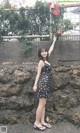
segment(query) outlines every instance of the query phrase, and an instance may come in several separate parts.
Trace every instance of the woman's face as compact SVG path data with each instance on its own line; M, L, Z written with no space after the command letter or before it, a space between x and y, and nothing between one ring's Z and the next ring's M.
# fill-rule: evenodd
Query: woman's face
M44 49L42 49L41 54L42 57L45 58L47 57L48 52Z

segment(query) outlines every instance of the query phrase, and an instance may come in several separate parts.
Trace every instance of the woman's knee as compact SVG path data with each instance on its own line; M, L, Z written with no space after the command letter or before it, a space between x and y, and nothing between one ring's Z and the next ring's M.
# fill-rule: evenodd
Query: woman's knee
M47 105L46 104L46 101L48 101L44 98L40 98L39 100L39 104L43 106Z

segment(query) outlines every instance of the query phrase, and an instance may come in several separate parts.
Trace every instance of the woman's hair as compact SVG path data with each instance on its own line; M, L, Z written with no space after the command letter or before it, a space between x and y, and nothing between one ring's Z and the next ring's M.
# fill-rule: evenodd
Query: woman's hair
M39 59L44 61L44 59L41 55L41 52L46 51L47 53L46 61L47 60L48 62L48 49L44 48L40 48L38 51L38 57Z

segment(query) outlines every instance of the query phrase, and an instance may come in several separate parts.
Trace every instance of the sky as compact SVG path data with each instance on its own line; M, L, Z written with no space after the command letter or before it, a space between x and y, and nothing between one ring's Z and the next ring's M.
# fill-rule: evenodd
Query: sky
M23 7L30 6L30 7L35 5L35 3L37 0L9 0L10 3L14 5L17 5L19 7L20 5L23 6ZM46 1L47 2L48 1L48 2L53 2L55 3L58 2L59 0L41 0L41 1ZM64 0L64 1L76 1L76 0ZM6 1L6 0L0 0L0 3L2 3L3 1ZM77 0L78 1L78 0ZM79 1L80 1L80 0Z
M21 4L24 8L27 4L27 6L31 6L30 7L35 5L36 0L9 0L11 4L16 5L19 7ZM1 2L6 0L0 0L0 3L3 3ZM45 1L49 1L51 0L47 0ZM43 0L43 1L44 1L45 0Z

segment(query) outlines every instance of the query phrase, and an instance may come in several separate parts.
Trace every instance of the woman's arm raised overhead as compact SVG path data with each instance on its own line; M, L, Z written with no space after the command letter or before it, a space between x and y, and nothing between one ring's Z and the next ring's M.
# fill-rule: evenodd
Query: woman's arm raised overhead
M50 56L54 48L54 47L57 37L54 35L52 44L49 49L48 52L49 56Z

